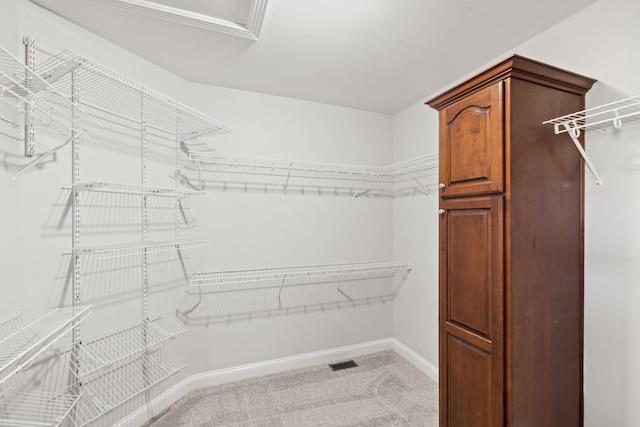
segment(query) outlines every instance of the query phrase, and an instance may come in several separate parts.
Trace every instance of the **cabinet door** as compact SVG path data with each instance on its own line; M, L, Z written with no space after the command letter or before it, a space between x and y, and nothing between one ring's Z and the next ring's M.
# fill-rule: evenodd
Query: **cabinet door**
M504 187L504 173L503 82L498 82L451 105L440 111L440 148L440 182L445 185L441 192L441 196L469 195L502 192Z
M501 427L504 423L504 399L503 395L504 373L504 325L503 220L503 196L441 200L440 245L439 323L440 333L440 427Z

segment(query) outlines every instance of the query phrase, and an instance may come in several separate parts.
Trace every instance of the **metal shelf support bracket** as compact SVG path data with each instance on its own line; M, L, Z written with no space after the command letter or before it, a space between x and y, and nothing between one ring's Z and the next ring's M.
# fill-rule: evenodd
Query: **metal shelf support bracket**
M602 180L586 152L579 139L580 135L580 129L576 127L573 127L566 122L562 123L570 137L584 161L594 178L597 186L602 186Z

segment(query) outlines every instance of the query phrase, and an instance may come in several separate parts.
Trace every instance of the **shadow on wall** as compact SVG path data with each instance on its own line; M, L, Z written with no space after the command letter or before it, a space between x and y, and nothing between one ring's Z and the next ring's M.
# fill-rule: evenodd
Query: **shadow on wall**
M105 236L118 236L113 239L113 243L139 241L141 226L141 198L140 194L117 193L97 190L82 193L80 203L82 219L81 237L83 246L92 246L93 242L100 244L105 242ZM147 230L151 237L156 240L162 238L173 239L175 227L175 199L170 197L150 197L147 201ZM71 237L72 193L70 188L65 188L60 191L56 200L52 203L50 212L45 223L42 227L42 237ZM179 213L181 230L189 230L197 227L197 220L193 215L187 200L180 198Z

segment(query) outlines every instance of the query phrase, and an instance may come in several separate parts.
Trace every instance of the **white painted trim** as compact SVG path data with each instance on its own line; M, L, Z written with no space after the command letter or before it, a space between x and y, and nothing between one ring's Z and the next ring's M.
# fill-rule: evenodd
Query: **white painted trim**
M393 339L393 350L403 357L411 363L436 382L439 382L438 368L430 362L402 343L396 339Z
M181 24L188 25L212 31L216 31L230 35L258 41L259 39L268 4L268 0L252 0L251 3L246 26L212 16L161 4L148 0L89 0L91 1L120 9L134 12L161 19L167 20Z

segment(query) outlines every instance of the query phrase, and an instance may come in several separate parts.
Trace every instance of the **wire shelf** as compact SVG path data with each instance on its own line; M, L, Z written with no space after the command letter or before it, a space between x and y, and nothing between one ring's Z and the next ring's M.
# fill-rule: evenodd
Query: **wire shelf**
M75 373L78 367L75 357L71 352L64 354L54 351L46 351L38 354L30 364L21 371L20 375L14 375L4 382L0 383L0 426L54 426L69 425L68 417L78 401L81 394L77 385Z
M142 186L138 185L102 182L93 181L93 182L80 183L77 186L78 191L87 191L113 193L123 194L146 195L154 196L177 197L181 198L188 197L196 197L205 195L206 193L202 191L183 189L176 189Z
M231 128L212 118L180 102L156 91L70 50L65 50L55 55L39 50L49 56L36 68L39 73L54 73L58 70L68 68L70 64L78 64L79 79L77 89L80 96L80 104L95 118L109 123L140 129L143 124L148 129L153 129L173 136L180 142L203 136L234 132ZM71 94L72 90L70 79L59 79L54 86L62 93Z
M624 124L629 124L640 121L640 96L636 96L600 106L570 114L543 122L543 124L554 124L554 129L556 134L567 132L579 133L580 130L589 131L601 131L612 128L620 128Z
M75 253L81 255L95 255L97 259L103 259L123 257L154 253L191 249L207 246L209 241L205 240L183 241L148 242L143 244L138 243L97 247L79 247L74 250Z
M21 393L12 390L8 390L0 396L0 426L59 426L64 423L73 407L77 403L79 396L72 393L70 388L60 392L52 393L33 391Z
M74 126L70 108L73 104L69 100L69 98L59 91L50 83L51 75L38 73L25 65L2 46L0 46L0 101L11 106L21 113L32 113L37 122L46 126L57 126L60 133L67 134L73 131L86 134L84 129ZM18 124L13 121L8 120L14 127Z
M34 359L47 350L57 341L86 319L92 312L92 306L85 307L57 309L51 311L34 321L27 324L23 323L22 315L18 314L2 324L2 336L0 336L0 385L12 376L31 365Z
M74 409L73 418L78 426L86 426L116 408L157 385L188 366L175 356L166 357L161 349L157 349L143 354L131 361L83 383L83 395Z
M338 303L353 303L377 299L388 300L395 298L413 267L408 264L389 262L366 262L358 263L311 265L220 271L216 272L198 273L193 276L177 311L179 317L185 320L208 317L211 313L227 315L219 311L226 305L222 300L229 301L234 297L230 294L252 293L256 295L257 304L252 303L252 307L248 311L279 310L304 306Z
M81 345L82 361L81 365L80 380L85 381L102 373L104 369L111 369L134 358L139 356L151 349L155 348L185 332L186 328L158 315L154 317L102 335L86 341Z
M438 154L428 155L383 167L314 162L203 152L189 152L191 162L185 169L184 176L199 181L201 188L205 187L205 178L202 174L216 174L225 181L258 184L277 185L282 187L284 193L294 187L315 186L337 187L351 190L351 194L356 197L369 193L394 197L412 188L427 194L425 178L436 173L438 169Z

